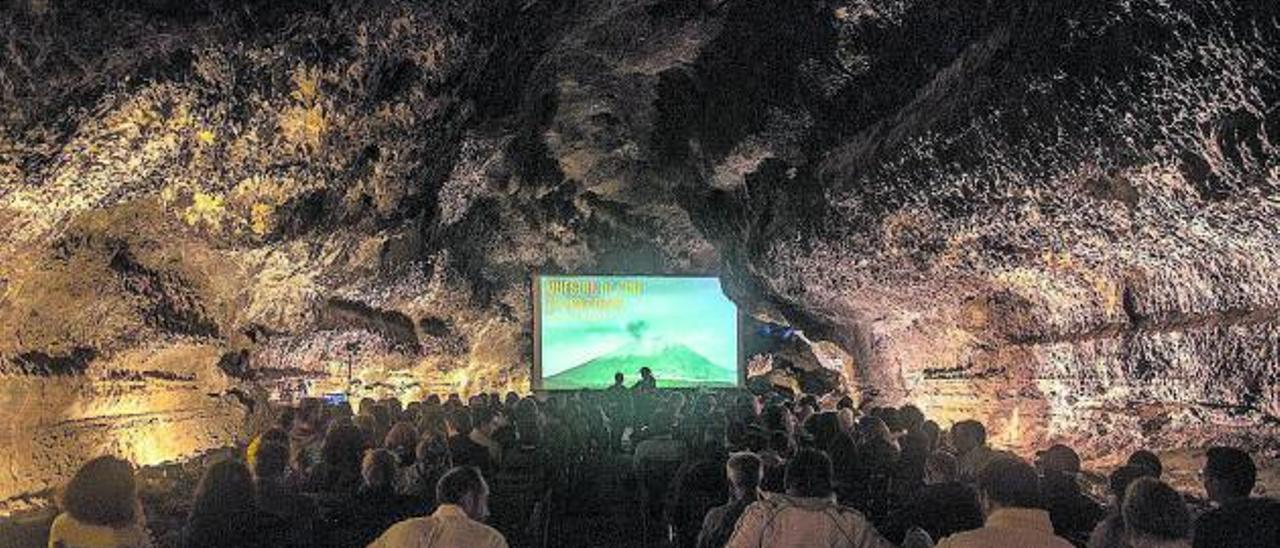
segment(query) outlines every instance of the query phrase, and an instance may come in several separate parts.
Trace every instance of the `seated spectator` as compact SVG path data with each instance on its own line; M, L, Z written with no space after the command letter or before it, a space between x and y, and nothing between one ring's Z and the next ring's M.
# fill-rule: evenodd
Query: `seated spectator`
M506 425L506 418L494 407L481 407L473 410L473 427L468 436L470 440L484 447L488 450L491 463L502 463L502 446L494 437L496 432Z
M1156 454L1147 450L1136 450L1129 457L1126 464L1132 466L1138 466L1149 470L1154 478L1158 479L1162 476L1163 467L1162 462Z
M361 512L378 518L389 517L394 521L404 517L409 511L410 500L396 493L394 482L397 473L395 458L390 451L383 449L367 451L361 465L362 484L357 494L355 505Z
M1270 547L1280 546L1280 502L1267 499L1257 499L1249 497L1256 483L1257 469L1250 455L1242 450L1229 447L1213 447L1208 450L1202 476L1208 498L1217 507L1202 515L1195 523L1193 545L1197 548L1222 547L1229 546L1237 548Z
M411 422L399 422L388 431L382 447L391 452L395 459L398 467L409 467L416 461L416 448L418 440L418 433Z
M488 487L479 469L474 467L454 467L442 477L436 487L436 496L439 506L430 516L408 519L392 526L369 546L375 548L506 548L507 542L501 533L481 522L488 516Z
M289 524L290 528L295 532L292 536L295 545L306 545L310 543L319 511L315 502L311 498L296 492L287 480L288 448L280 443L267 442L260 447L252 469L258 509L262 512L273 516Z
M697 548L722 548L728 541L739 518L748 506L761 498L760 487L763 476L763 466L759 457L752 453L737 453L730 456L726 466L726 475L731 487L729 501L722 505L711 508L703 520L696 544Z
M286 533L286 524L259 512L253 482L249 470L243 463L233 460L224 460L214 464L207 469L196 490L191 510L183 532L183 547L223 547L278 546L281 542L279 537Z
M297 472L303 475L308 475L312 467L316 465L321 459L323 440L326 433L327 419L321 400L314 398L307 398L302 400L289 432L291 456L290 461Z
M634 462L638 470L641 466L641 462L646 461L680 462L687 456L688 448L683 440L677 439L673 436L674 419L670 414L660 413L651 420L644 440L637 444L634 454Z
M858 511L839 506L835 501L832 485L832 464L826 454L815 450L802 450L788 462L786 472L786 494L765 494L762 499L747 506L726 546L737 548L768 546L777 548L804 547L892 547Z
M81 466L61 493L59 500L62 511L53 521L49 535L48 546L53 547L149 548L153 545L138 498L133 468L129 462L110 456L103 456L91 460Z
M764 467L764 478L761 485L761 489L771 492L783 492L785 488L785 469L787 460L795 452L791 440L787 434L779 431L769 433L767 443L763 451L759 452L759 456Z
M672 532L673 546L680 548L692 548L696 545L702 522L708 511L725 500L728 490L727 482L721 464L707 460L700 460L683 467L673 480L665 515L666 521Z
M339 497L354 494L361 484L360 469L360 462L365 446L365 436L356 426L336 423L331 426L326 434L322 450L321 461L314 466L307 480L306 489L311 492L325 493Z
M1095 526L1104 516L1104 512L1099 504L1082 492L1078 482L1080 470L1080 458L1074 450L1064 445L1057 444L1044 451L1040 452L1036 463L1042 476L1041 486L1046 508L1050 514L1056 534L1077 544L1083 544Z
M1181 496L1169 486L1153 478L1143 477L1134 481L1127 489L1122 508L1122 514L1126 529L1129 543L1134 548L1189 548L1188 535L1191 521L1189 513ZM1218 545L1224 547L1233 545Z
M1131 548L1127 540L1127 536L1121 511L1126 491L1129 485L1138 479L1144 477L1154 477L1149 468L1132 465L1125 465L1113 471L1109 478L1110 501L1107 515L1095 528L1090 536L1087 544L1088 548Z
M492 459L489 448L474 441L470 435L473 429L472 415L467 409L459 407L449 414L446 422L448 435L448 446L452 463L456 466L474 466L480 469L483 473L492 474L496 464Z
M502 453L504 460L490 483L493 495L491 507L494 525L511 535L512 543L519 544L524 540L537 538L539 531L538 526L545 517L544 497L552 486L554 471L549 455L542 445L540 428L535 417L523 415L514 426L514 444Z
M987 433L984 425L976 420L966 420L958 422L952 426L951 437L959 463L960 480L967 483L974 483L979 473L987 464L1000 457L1009 457L1010 455L997 451L987 446Z
M423 437L415 449L415 461L413 465L399 470L396 489L398 494L415 498L429 510L434 510L435 486L441 476L452 467L448 448L441 437Z
M920 527L933 539L942 539L957 533L982 528L984 521L983 509L976 491L971 487L958 481L958 464L955 457L947 453L939 451L930 455L926 465L925 486L908 497L902 508L893 514L884 532L889 540L900 542L911 528Z
M1041 509L1041 496L1038 476L1031 466L1020 460L1006 457L993 460L983 468L978 477L979 494L986 514L986 523L982 528L949 536L937 544L938 548L1070 548L1072 543L1053 534L1053 527L1048 512Z

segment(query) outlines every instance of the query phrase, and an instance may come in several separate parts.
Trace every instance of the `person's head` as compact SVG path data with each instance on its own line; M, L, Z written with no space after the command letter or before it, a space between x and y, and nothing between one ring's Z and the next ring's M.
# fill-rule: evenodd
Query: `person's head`
M642 379L649 379L653 377L651 369L648 367L643 367L639 369L639 373Z
M877 442L892 443L893 439L892 433L887 425L881 418L874 416L864 416L859 419L855 427L855 436L859 443L865 444L873 442Z
M1151 472L1153 477L1160 478L1163 470L1163 466L1159 457L1154 453L1148 450L1136 450L1129 457L1126 464L1133 466L1139 466L1145 468Z
M420 440L415 449L415 454L416 462L424 466L432 467L439 466L448 466L450 462L450 456L446 444L443 443L429 437L425 437Z
M396 475L396 460L390 451L383 449L366 451L361 468L361 473L365 488L378 491L391 489L393 481Z
M903 429L909 431L916 429L924 422L926 418L924 414L919 408L912 404L907 404L898 409L898 414L899 420Z
M763 475L763 466L759 457L753 453L747 452L733 453L726 463L726 475L732 486L735 497L740 498L755 491L761 483Z
M136 484L132 465L127 461L111 456L102 456L91 460L82 465L61 493L60 501L62 509L77 520L88 524L119 528L132 524L138 516L135 514L137 502Z
M505 394L504 401L504 405L508 408L514 408L521 400L519 394L513 391L509 391Z
M780 405L770 405L763 410L762 417L763 426L768 430L779 432L791 433L794 426L794 418L786 408Z
M941 436L941 430L938 424L931 420L926 420L919 426L918 430L928 438L930 451L936 451L939 447Z
M855 405L853 400L850 396L846 395L839 399L836 405L837 410L847 409L851 410L855 409Z
M1064 444L1056 444L1037 454L1036 466L1044 473L1055 473L1073 477L1079 474L1081 465L1080 457L1074 450Z
M1117 507L1123 502L1128 487L1135 481L1144 477L1155 477L1150 470L1144 467L1132 465L1126 465L1118 468L1111 473L1108 479L1110 495Z
M1209 449L1206 455L1206 462L1202 471L1203 481L1210 501L1221 503L1241 498L1247 498L1255 486L1257 469L1250 455L1245 451L1231 447L1217 446Z
M944 451L935 451L929 455L926 464L925 484L935 484L953 482L958 479L958 461L956 457Z
M446 423L448 428L449 435L466 435L470 433L473 428L473 423L471 414L468 410L461 408L456 408L448 414Z
M377 434L379 430L378 422L376 417L369 413L363 413L353 418L353 423L360 431L364 439L364 443L365 447L373 447L377 445Z
M1166 542L1187 539L1190 530L1191 520L1189 512L1180 494L1163 482L1149 477L1142 477L1132 482L1127 489L1122 507L1122 515L1128 537L1131 544L1138 545L1144 541Z
M258 482L277 480L284 476L289 463L289 450L288 445L269 441L260 445L255 458L252 470L254 476Z
M852 436L855 433L857 417L855 411L851 408L838 408L836 413L839 426L842 433Z
M478 468L471 466L453 467L441 477L436 486L436 499L438 504L450 504L458 506L471 518L478 521L482 521L488 517L488 504L489 488Z
M416 429L411 423L405 422L399 422L389 430L384 440L383 448L388 449L406 454L411 454L417 444L418 435Z
M195 491L189 521L200 521L214 526L233 522L229 517L252 512L256 509L254 485L248 468L239 461L229 459L214 463L206 470Z
M987 433L985 427L981 422L974 420L965 420L955 423L952 427L951 433L953 443L958 453L962 455L967 453L972 450L985 445Z
M832 464L830 458L823 452L811 449L803 449L787 462L784 481L787 494L792 496L803 497L828 497L832 495Z
M472 414L474 422L473 429L479 430L487 434L490 434L502 426L503 418L501 414L496 408L490 407L481 407L474 410Z
M1032 466L1017 458L1001 457L990 462L978 474L978 488L983 505L989 514L997 509L1006 508L1037 508L1041 506L1041 494L1038 475Z
M323 460L331 466L348 467L353 469L359 465L361 454L365 448L366 440L364 433L358 428L352 425L342 424L334 424L329 428L324 439L321 451Z
M615 385L620 385L624 383L625 377L622 372L615 372L613 377Z

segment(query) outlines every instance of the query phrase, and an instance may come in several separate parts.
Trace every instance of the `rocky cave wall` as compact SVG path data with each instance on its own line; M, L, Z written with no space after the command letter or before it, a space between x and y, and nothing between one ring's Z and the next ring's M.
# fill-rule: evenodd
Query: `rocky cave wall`
M265 393L298 379L335 387L349 366L371 394L526 388L530 344L530 271L718 273L739 305L758 318L790 323L843 356L849 389L884 402L915 401L945 422L972 415L987 421L998 444L1025 450L1050 440L1069 440L1093 458L1139 444L1161 448L1226 440L1274 450L1280 437L1280 159L1280 7L1274 2L828 0L815 2L608 0L284 2L92 2L12 0L0 17L0 37L9 46L0 73L0 401L11 425L1 435L0 501L45 490L91 454L112 450L148 464L241 440Z

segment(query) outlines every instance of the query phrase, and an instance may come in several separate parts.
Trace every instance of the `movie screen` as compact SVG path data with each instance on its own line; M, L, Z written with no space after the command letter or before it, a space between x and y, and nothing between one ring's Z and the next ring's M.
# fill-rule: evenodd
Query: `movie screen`
M640 380L639 369L649 367L659 388L694 387L731 387L739 384L738 312L735 304L724 295L718 277L598 276L540 276L536 279L538 308L535 323L539 354L534 387L549 390L600 389L613 385L616 371L625 374L627 388Z

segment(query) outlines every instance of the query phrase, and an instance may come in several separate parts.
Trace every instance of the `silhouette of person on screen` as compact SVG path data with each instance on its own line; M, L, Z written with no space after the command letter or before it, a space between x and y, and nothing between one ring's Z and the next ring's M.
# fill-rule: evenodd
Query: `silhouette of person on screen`
M614 394L625 391L626 387L624 383L625 377L622 372L615 372L614 377L614 384L607 389L609 393Z
M634 384L632 388L637 391L656 391L656 380L649 367L642 367L639 372L641 379Z

